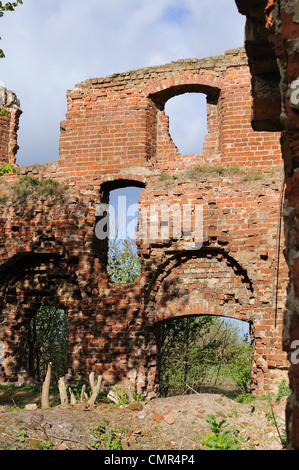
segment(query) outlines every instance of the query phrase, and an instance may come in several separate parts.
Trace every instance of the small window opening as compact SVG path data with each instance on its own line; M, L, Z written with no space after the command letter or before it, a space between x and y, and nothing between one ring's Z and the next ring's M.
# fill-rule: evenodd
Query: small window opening
M206 95L199 93L187 93L173 97L165 103L165 112L169 117L169 132L174 143L182 155L187 155L191 154L198 155L202 154L205 137L208 132L207 127L207 102Z
M138 202L140 198L141 189L138 187L125 187L117 189L111 191L109 201L109 233L108 250L107 271L112 281L119 283L133 284L140 275L141 269L141 264L137 253L136 234L138 223Z

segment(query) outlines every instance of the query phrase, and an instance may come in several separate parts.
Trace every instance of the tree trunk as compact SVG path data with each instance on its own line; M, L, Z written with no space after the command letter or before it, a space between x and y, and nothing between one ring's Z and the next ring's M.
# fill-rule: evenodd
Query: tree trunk
M68 401L67 391L65 382L64 381L64 377L60 378L58 383L60 396L61 404L63 406L67 406L69 402Z
M95 379L93 371L89 376L89 380L92 392L91 396L88 401L88 404L92 406L93 406L99 393L101 386L102 380L102 376L99 376L96 383L95 384Z
M48 368L45 380L43 384L42 391L41 405L42 409L50 409L49 396L50 385L51 379L52 363L48 363Z

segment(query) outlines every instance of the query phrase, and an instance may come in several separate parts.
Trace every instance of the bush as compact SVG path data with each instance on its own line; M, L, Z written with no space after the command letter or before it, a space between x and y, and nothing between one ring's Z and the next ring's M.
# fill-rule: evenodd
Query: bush
M276 400L275 400L277 404L280 404L281 402L282 397L291 395L291 391L285 379L283 379L280 384L278 390L276 397Z
M9 173L11 172L16 173L16 170L14 166L10 163L7 163L0 166L0 177L4 176L4 175Z
M244 344L235 350L233 355L233 359L229 366L229 374L232 379L237 386L241 389L244 394L249 394L251 389L251 375L252 363L253 349L251 345L244 342Z

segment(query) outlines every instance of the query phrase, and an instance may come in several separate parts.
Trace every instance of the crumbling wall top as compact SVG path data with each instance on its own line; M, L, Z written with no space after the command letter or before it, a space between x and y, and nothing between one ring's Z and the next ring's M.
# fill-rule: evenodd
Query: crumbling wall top
M126 82L132 82L137 86L142 86L144 80L155 79L163 75L172 75L179 72L196 70L197 71L201 69L210 71L212 73L221 73L230 67L234 67L247 65L247 57L244 47L242 47L226 51L225 54L201 59L193 58L177 59L179 60L163 65L151 66L136 70L112 74L105 77L93 78L81 82L75 86L75 90L83 89L95 85L101 85L106 83L110 83L116 85L124 84Z

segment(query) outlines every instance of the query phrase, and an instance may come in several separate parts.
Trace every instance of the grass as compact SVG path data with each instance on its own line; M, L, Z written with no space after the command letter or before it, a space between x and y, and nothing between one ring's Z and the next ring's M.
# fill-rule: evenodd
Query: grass
M57 199L63 196L68 187L60 182L51 178L39 179L28 176L24 176L20 177L17 183L10 183L3 178L2 176L9 171L9 168L5 166L0 167L0 205L4 205L10 199L15 199L22 202L26 200L47 199Z
M0 197L0 205L6 203L8 199L8 194L1 194Z
M235 165L227 167L219 166L198 166L189 168L179 173L173 174L163 173L158 177L158 181L163 182L167 186L171 185L177 181L184 181L188 180L195 181L199 180L203 178L212 178L227 177L232 179L237 178L241 182L254 182L263 181L265 176L262 171L254 170L245 170Z
M18 196L22 198L26 198L35 194L41 196L58 196L62 194L67 188L67 186L63 185L58 181L48 178L49 179L40 180L27 176L23 176L19 181L15 189Z
M33 385L25 384L21 386L16 386L12 384L8 385L0 385L0 406L9 406L11 411L16 411L24 409L27 404L35 403L39 406L41 401L41 397L42 385ZM50 388L50 402L51 406L55 406L60 404L59 390L56 384Z

